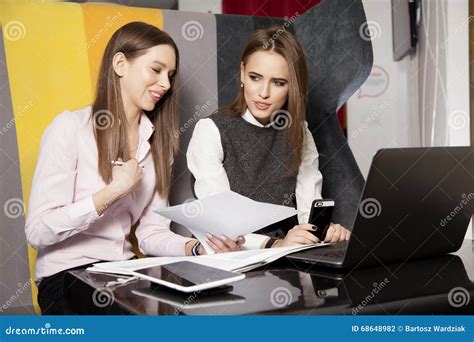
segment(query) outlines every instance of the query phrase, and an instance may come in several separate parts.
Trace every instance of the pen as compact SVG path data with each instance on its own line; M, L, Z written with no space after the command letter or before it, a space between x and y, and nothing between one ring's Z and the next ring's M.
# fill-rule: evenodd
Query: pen
M112 165L117 166L121 166L125 164L126 163L119 161L115 161L113 160L111 161ZM144 168L144 166L140 165L139 165L143 170Z

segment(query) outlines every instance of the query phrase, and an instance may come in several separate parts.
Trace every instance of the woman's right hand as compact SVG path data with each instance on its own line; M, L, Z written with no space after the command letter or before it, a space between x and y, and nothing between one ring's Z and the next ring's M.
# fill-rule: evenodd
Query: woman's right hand
M283 240L279 240L273 247L286 247L301 244L311 244L320 242L320 240L314 235L310 232L315 230L313 225L309 224L300 224L295 226L290 230L289 230L287 234Z
M207 233L207 237L206 242L216 253L222 253L240 251L242 246L245 242L245 238L243 236L239 236L235 241L231 239L225 235L218 237L210 233ZM202 245L199 247L203 249L199 251L201 254L206 253L204 248Z
M110 184L118 193L122 197L124 197L130 193L141 180L143 177L143 172L136 159L131 159L120 166L117 165L113 167L112 172L112 176L113 180ZM121 159L118 160L121 161Z

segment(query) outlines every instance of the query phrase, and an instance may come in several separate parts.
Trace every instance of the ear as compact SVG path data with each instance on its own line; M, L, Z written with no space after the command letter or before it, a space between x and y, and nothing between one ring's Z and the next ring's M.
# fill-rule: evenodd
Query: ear
M127 66L127 61L125 55L121 52L119 52L114 55L112 63L115 72L119 77L123 77L125 73Z
M243 62L241 62L240 65L240 81L241 83L245 82L243 81L245 77L244 78L245 74L245 67Z

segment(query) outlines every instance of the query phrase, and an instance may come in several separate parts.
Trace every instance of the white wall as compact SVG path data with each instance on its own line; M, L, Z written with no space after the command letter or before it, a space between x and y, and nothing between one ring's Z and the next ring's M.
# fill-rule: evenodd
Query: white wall
M369 25L373 34L374 67L369 78L359 91L348 102L348 140L363 174L366 178L372 157L378 149L388 147L433 146L461 146L470 144L469 125L469 105L468 0L422 0L422 26L419 33L419 46L416 54L405 58L397 62L393 61L392 34L391 0L363 0ZM472 221L465 238L472 238Z
M398 62L393 62L392 45L392 31L391 0L365 0L363 2L368 22L371 29L374 58L374 66L368 79L361 88L349 100L347 104L348 114L348 137L349 143L364 177L368 174L372 158L378 149L393 147L406 147L420 145L418 121L416 117L417 107L417 97L411 95L416 93L418 80L416 76L417 64L417 58L409 56Z

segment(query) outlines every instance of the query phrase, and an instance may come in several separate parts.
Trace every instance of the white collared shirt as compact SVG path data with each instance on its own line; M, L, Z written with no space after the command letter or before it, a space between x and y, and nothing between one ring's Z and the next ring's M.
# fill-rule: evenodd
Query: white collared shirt
M187 161L188 167L196 180L194 188L197 197L200 198L212 195L223 191L230 190L230 184L223 165L223 161L224 155L221 140L220 133L214 122L209 118L205 118L198 121L195 126L193 134L188 146L187 155ZM305 121L306 132L304 152L302 162L298 171L295 194L298 207L298 220L300 224L308 222L312 201L321 198L322 180L322 175L319 169L319 155L312 135L308 128L307 122ZM258 234L250 234L244 237L247 239L243 249L249 249L260 248L261 244L268 238L266 236ZM270 128L270 124L264 126L247 110L241 117L248 122L257 126L261 127Z

